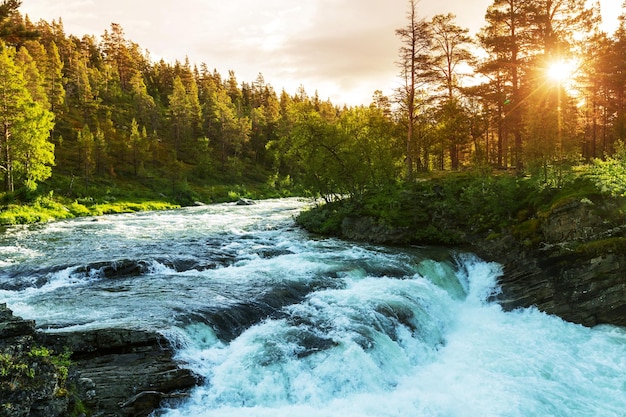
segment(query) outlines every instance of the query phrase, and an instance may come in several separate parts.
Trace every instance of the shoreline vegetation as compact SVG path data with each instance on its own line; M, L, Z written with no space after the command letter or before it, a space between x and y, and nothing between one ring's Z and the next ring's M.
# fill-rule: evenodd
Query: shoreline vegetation
M584 203L597 209L595 215L604 223L619 226L624 219L626 211L625 189L610 182L602 172L604 168L579 167L568 172L557 187L529 177L520 177L508 172L495 173L463 172L430 175L413 183L405 183L366 193L356 199L339 200L318 205L302 213L297 219L298 223L311 232L339 237L350 238L349 230L353 230L351 219L368 219L369 223L365 228L371 230L371 237L365 231L359 234L367 240L383 243L452 246L456 247L471 244L479 240L495 239L505 234L511 234L527 247L539 247L543 239L541 226L554 212L573 203ZM383 228L389 233L380 233Z
M412 182L399 182L344 198L328 196L319 200L323 202L301 213L296 219L297 223L309 232L346 238L342 229L351 218L368 218L376 225L392 230L395 235L381 235L374 231L368 240L384 243L453 246L462 246L478 238L487 240L511 232L528 246L540 243L542 237L538 235L541 223L553 211L574 201L585 201L592 205L599 201L612 201L613 211L600 213L604 222L613 224L626 214L626 186L614 172L626 168L626 160L616 158L570 169L564 173L559 184L553 184L528 176L519 176L510 171L483 171L475 170L455 172L428 173ZM311 192L295 187L280 187L275 183L226 184L207 186L186 186L177 190L172 188L168 196L134 181L93 184L89 190L79 189L75 192L63 195L61 191L67 183L56 181L48 184L47 193L39 191L30 196L14 194L0 197L0 226L37 223L81 217L93 217L102 215L173 209L196 205L297 196L302 197L313 196Z
M56 178L39 191L31 194L27 193L0 194L0 227L23 224L31 224L82 217L94 217L109 214L129 213L143 211L166 210L175 209L187 206L216 203L235 202L241 199L255 200L259 199L285 197L306 194L305 192L284 188L278 188L275 184L250 182L238 184L223 184L206 186L162 187L163 192L156 191L154 186L146 186L137 181L113 182L102 182L98 184L92 184L88 190L77 187L73 192L63 192L71 180L60 181Z
M142 211L165 210L179 208L180 206L175 204L159 201L147 201L135 202L131 201L95 203L91 202L80 202L76 200L69 202L58 201L52 198L46 197L38 200L31 204L25 205L9 205L0 212L0 227L5 226L41 223L52 221L69 219L81 217L94 217L109 214L113 214L130 213Z

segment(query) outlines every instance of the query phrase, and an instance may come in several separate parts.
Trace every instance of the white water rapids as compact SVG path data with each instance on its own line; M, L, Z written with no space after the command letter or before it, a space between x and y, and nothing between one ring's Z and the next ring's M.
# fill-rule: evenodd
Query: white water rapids
M184 401L167 404L154 415L196 417L282 417L471 417L626 416L626 330L614 326L581 327L530 308L507 313L487 299L496 291L500 266L473 257L432 248L393 248L316 238L296 228L292 217L307 204L299 199L266 200L253 206L217 205L161 212L120 215L8 228L0 233L0 302L6 302L16 315L35 320L40 328L51 331L118 326L156 330L170 337L178 347L177 358L206 379Z

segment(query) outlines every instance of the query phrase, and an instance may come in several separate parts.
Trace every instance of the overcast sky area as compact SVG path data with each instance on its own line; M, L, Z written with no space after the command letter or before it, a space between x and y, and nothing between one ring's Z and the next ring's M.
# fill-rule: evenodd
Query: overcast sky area
M44 19L49 22L61 18L66 32L81 37L86 34L99 36L114 23L121 24L127 38L149 52L153 62L162 59L172 64L177 60L183 62L187 56L192 64L205 63L226 77L229 70L234 70L239 82L253 82L260 72L279 94L283 88L292 95L301 84L311 96L317 90L321 99L329 99L335 104L368 105L375 89L390 94L399 84L397 62L399 43L394 30L407 25L408 0L126 0L63 0L22 0L20 11L34 22ZM429 18L436 14L452 12L457 16L457 23L475 33L484 25L485 10L494 0L423 0L417 5L420 16ZM621 10L622 0L601 0L606 30L612 33Z

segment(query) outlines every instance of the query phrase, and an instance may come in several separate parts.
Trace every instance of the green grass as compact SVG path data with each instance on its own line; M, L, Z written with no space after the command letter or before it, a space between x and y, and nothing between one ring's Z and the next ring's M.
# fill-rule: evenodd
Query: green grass
M256 181L248 180L243 183L228 181L222 183L210 182L205 183L180 181L176 183L160 178L146 178L130 180L110 179L95 180L87 184L80 180L61 175L57 175L42 184L37 191L19 190L13 193L0 193L0 225L32 224L79 217L158 210L166 210L193 205L199 202L207 204L237 201L239 198L258 199L300 196L306 194L286 178L272 177L264 181Z
M318 207L301 214L298 219L301 225L314 232L325 234L341 235L341 225L344 217L370 217L393 228L402 228L410 231L412 243L452 245L461 244L476 237L494 236L508 229L518 238L532 245L541 241L541 222L555 210L572 202L586 199L594 203L610 197L602 194L597 185L587 178L573 176L558 188L550 188L529 178L506 174L499 175L462 172L423 178L416 182L368 192L359 199L349 200ZM613 213L599 213L605 218L621 218L623 211L617 205Z
M130 213L144 211L177 209L180 205L162 201L122 201L97 203L86 201L79 202L78 200L56 199L51 197L39 198L33 203L20 205L12 204L0 207L0 225L11 225L39 223L80 217L97 216L108 214Z

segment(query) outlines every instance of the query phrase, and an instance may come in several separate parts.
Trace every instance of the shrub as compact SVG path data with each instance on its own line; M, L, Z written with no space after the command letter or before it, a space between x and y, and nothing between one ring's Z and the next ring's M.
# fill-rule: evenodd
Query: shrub
M622 197L626 196L626 144L619 142L616 146L616 154L612 157L608 157L604 160L600 159L595 159L592 164L586 169L586 176L591 179L602 193L608 194L614 197Z

